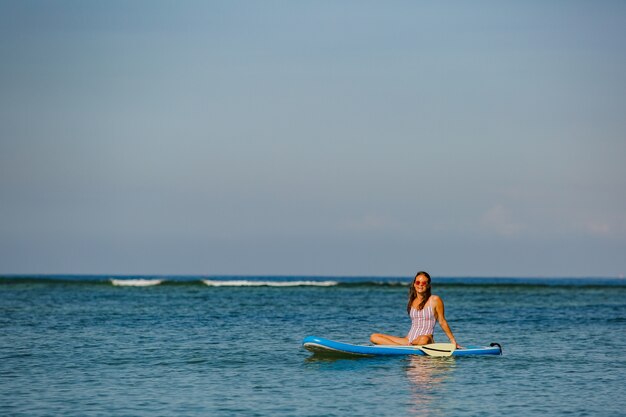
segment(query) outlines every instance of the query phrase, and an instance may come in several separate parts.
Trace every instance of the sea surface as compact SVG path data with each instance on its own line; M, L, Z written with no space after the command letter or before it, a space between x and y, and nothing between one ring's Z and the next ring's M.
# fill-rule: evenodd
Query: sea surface
M354 343L367 343L370 332L405 335L411 325L405 309L410 277L188 277L0 276L0 416L539 416L626 416L626 279L433 278L433 293L443 297L449 324L461 345L487 345L496 341L503 346L503 356L435 358L418 356L345 359L314 357L300 346L304 336L313 335ZM439 342L448 341L438 326L434 338Z

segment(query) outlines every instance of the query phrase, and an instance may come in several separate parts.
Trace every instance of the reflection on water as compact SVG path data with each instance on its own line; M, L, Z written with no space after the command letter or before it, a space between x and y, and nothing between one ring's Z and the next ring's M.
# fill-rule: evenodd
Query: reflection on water
M322 354L314 354L306 358L305 361L307 363L332 363L343 360L352 361L367 360L371 360L376 357L363 355L363 356L338 352L325 352Z
M304 363L307 368L322 371L341 372L348 371L341 378L333 380L333 386L339 390L347 390L360 387L359 395L363 393L366 397L355 400L361 403L370 402L373 409L379 406L381 399L395 397L399 415L406 415L414 417L426 417L442 415L449 404L445 403L448 381L453 377L457 359L450 357L435 357L411 355L407 356L382 356L364 357L338 354L334 355L313 355L305 359ZM407 376L403 379L399 379L400 376ZM388 383L394 380L398 383ZM355 399L358 395L351 395Z
M406 374L410 382L411 402L409 413L410 416L424 417L439 414L437 404L434 403L435 398L442 398L441 391L443 386L443 382L451 375L455 365L455 359L451 357L444 357L438 358L418 356L411 356L408 359L405 369Z

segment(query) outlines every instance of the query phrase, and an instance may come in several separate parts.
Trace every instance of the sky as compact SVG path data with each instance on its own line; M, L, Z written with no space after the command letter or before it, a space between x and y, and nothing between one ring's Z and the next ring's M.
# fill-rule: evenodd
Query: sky
M626 1L275 1L46 1L0 0L0 274L70 274L408 276L425 269L435 276L588 276L619 277L626 273Z

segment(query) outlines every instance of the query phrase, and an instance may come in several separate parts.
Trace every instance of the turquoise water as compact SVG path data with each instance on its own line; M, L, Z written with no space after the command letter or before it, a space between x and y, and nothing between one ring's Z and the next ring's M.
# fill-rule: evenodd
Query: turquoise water
M445 300L447 318L460 344L486 345L498 341L503 347L503 356L451 358L399 357L348 359L314 358L300 346L306 334L355 343L366 343L371 332L406 333L410 324L405 309L408 278L331 278L273 277L210 278L235 281L229 286L209 286L199 277L161 277L159 286L117 286L107 277L72 277L0 277L0 416L144 416L167 415L204 416L489 416L493 415L522 416L624 416L626 408L626 280L459 279L435 279L432 290ZM260 280L275 286L246 286ZM437 327L436 341L447 341ZM153 284L158 281L134 281L134 285Z

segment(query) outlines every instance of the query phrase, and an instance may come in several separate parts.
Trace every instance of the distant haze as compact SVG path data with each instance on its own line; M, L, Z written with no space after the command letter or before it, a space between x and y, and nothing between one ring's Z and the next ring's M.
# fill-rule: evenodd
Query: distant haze
M479 2L367 1L0 1L0 273L340 275L410 275L422 268L437 276L619 276L626 273L626 1Z

